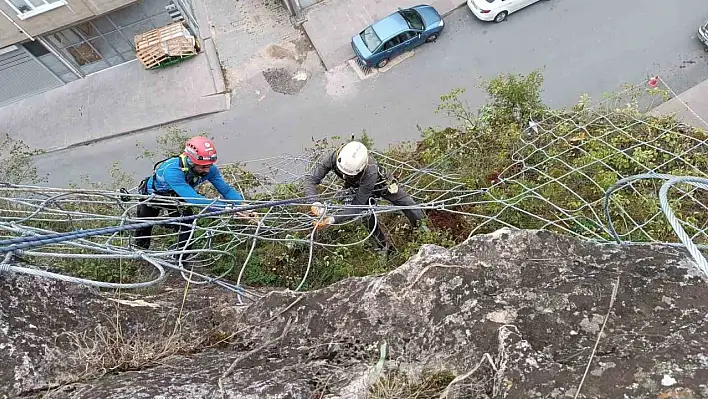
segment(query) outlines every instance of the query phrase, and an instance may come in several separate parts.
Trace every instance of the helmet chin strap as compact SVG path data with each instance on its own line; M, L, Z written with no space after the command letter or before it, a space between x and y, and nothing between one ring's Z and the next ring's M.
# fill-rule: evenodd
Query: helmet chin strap
M206 176L209 172L208 171L204 172L197 172L195 169L195 165L192 161L192 160L187 157L186 158L186 162L190 170L190 171L199 176L202 177Z

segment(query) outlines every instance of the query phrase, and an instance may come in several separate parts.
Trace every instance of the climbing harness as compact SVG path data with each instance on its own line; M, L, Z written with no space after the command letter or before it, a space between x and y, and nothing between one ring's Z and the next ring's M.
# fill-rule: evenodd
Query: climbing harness
M154 164L153 169L153 175L144 178L140 183L138 190L139 194L148 195L148 189L147 184L151 177L152 179L152 183L151 185L154 193L158 195L167 196L173 196L176 194L171 190L157 190L155 185L156 177L156 173L159 166L170 159L177 158L179 159L179 168L184 174L185 180L190 186L194 186L199 180L200 176L196 175L189 179L189 175L190 169L187 162L187 157L185 154L181 154L166 158Z
M378 165L378 181L376 185L375 192L379 196L386 191L391 194L395 194L399 192L398 181L393 175L389 174L383 166Z

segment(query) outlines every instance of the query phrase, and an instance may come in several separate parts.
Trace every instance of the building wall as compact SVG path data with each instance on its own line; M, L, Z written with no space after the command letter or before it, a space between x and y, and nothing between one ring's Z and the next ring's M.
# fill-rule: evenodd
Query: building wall
M138 2L138 0L66 0L68 4L46 12L21 20L17 17L17 12L10 7L5 0L0 0L0 8L23 29L29 34L33 36L41 35L109 12L118 8ZM0 16L0 48L26 40L28 38L23 34L9 21L4 16Z
M0 48L2 48L27 39L28 38L9 21L4 16L0 15ZM16 16L11 8L2 0L0 0L0 9L16 21Z

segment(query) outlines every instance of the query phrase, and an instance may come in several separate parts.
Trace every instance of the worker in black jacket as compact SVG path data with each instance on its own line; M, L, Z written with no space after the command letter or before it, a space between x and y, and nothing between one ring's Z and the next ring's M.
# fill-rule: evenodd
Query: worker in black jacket
M368 205L370 199L382 198L397 206L411 207L416 205L413 199L401 188L396 185L368 152L366 146L359 142L353 141L322 157L316 164L311 173L304 177L304 189L305 195L311 198L317 198L317 187L330 171L334 171L336 175L344 181L344 188L355 188L356 193L351 205ZM318 228L324 228L330 225L353 219L366 211L363 207L345 209L342 213L322 218L318 223ZM377 249L384 252L388 252L388 242L385 234L376 222L373 216L366 216L365 222L370 230L374 230L372 236ZM413 226L426 228L421 224L425 214L419 209L410 208L402 210ZM311 213L319 218L324 212L324 206L316 200L311 207Z

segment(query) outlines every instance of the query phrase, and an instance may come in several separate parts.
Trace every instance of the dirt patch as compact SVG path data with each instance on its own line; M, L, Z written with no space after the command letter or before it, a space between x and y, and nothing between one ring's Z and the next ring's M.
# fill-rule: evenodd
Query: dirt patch
M295 54L291 51L287 49L282 46L276 44L272 44L267 46L264 52L267 57L278 59L289 59L296 60Z
M262 74L272 89L274 91L282 94L293 95L298 93L305 85L310 74L303 70L297 70L293 71L283 68L270 68L263 71Z
M436 210L429 210L427 215L432 227L442 230L446 230L454 237L457 242L462 242L468 237L471 227L462 215Z
M313 73L313 65L309 56L314 55L314 50L306 36L302 35L296 38L276 43L271 43L265 46L243 67L236 69L225 68L225 75L229 82L229 87L233 88L240 83L248 81L258 75L262 75L272 90L278 93L290 95L298 93L305 85Z

